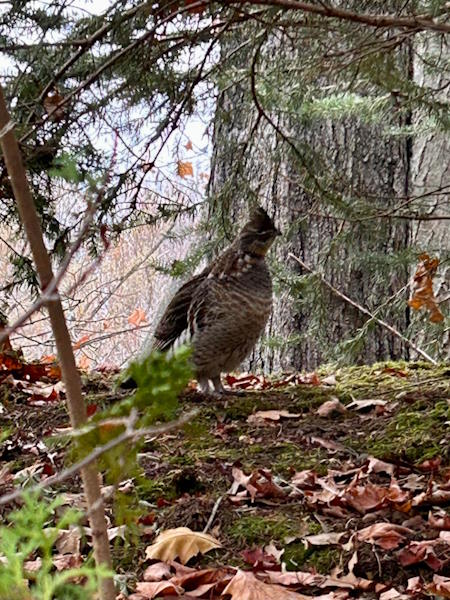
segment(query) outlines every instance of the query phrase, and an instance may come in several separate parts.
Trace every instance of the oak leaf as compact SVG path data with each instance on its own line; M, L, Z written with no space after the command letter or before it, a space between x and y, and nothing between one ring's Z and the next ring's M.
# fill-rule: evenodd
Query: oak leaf
M180 528L171 529L164 531L157 537L154 543L146 548L146 557L149 559L158 559L166 562L178 558L184 565L191 558L199 553L205 553L212 549L221 547L220 542L210 535L200 532L196 532L186 527L178 527Z
M438 258L430 259L429 255L425 253L419 256L420 261L413 279L412 289L413 293L412 298L407 302L414 310L418 310L424 308L430 311L430 316L429 321L434 323L441 322L444 318L438 306L434 295L432 279L436 273L439 262Z

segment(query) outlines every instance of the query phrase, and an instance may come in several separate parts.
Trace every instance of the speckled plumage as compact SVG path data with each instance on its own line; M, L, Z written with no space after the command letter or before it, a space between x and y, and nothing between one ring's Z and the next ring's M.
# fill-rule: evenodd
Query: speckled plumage
M272 309L272 281L264 256L279 233L264 210L257 208L232 245L199 274L181 287L168 306L156 329L154 348L166 351L188 326L193 347L193 361L197 377L203 390L207 390L211 380L216 392L223 392L220 375L237 368L251 351L264 329Z

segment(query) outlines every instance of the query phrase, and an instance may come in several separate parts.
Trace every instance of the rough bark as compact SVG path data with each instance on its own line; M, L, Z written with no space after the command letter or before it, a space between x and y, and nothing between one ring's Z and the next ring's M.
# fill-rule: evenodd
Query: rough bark
M354 118L329 119L319 118L309 122L271 113L278 133L263 114L255 131L258 118L250 82L246 82L228 88L220 95L215 124L215 146L210 190L213 197L213 209L231 213L233 222L238 222L249 201L259 201L274 215L285 236L276 249L276 297L273 315L267 334L273 341L256 349L251 365L270 370L286 369L290 367L312 369L322 362L332 360L342 352L337 345L356 335L367 320L356 309L316 284L315 292L308 291L301 281L287 281L300 269L286 258L290 251L313 269L317 268L330 283L373 312L408 283L408 270L404 264L394 264L393 255L409 245L410 227L408 221L382 219L366 220L363 213L356 222L346 218L339 206L341 199L353 204L361 199L379 207L381 213L394 205L395 199L405 194L408 180L409 150L407 139L385 135L379 125L367 125ZM383 359L408 357L408 348L383 328L371 325L366 334L353 344L355 351L349 360L370 363ZM403 332L409 324L409 312L403 297L403 306L394 310L387 306L379 315ZM300 41L294 50L290 49L292 64L301 64L302 52L307 52ZM266 49L266 57L285 50L281 47ZM248 52L241 60L240 68L249 67Z
M439 256L441 264L434 280L434 289L444 311L450 297L450 268L448 259L450 252L449 220L450 216L450 139L448 131L437 132L428 130L425 125L424 131L414 136L412 143L410 173L411 195L420 197L413 205L418 215L425 216L431 220L418 220L413 223L413 240L419 252L426 252L431 256ZM414 68L414 80L420 87L438 90L437 100L447 104L450 100L450 88L448 84L448 70L440 69L437 65L427 69L426 64L434 64L438 61L450 61L450 51L447 44L438 36L422 36L415 55ZM450 331L443 326L425 325L427 317L423 314L414 314L413 319L413 328L419 330L422 343L435 339L434 351L441 359L448 360L450 356ZM417 111L414 115L414 121L418 126L427 124L425 111ZM446 216L447 220L434 219L439 215Z
M1 87L0 88L0 142L18 209L36 266L43 292L53 279L53 274L50 259L44 244L41 226L27 180L19 149L13 130ZM86 410L82 395L80 376L76 366L71 341L59 295L56 291L47 303L47 307L55 340L67 397L67 403L72 426L77 429L87 421ZM94 463L82 469L81 473L89 514L89 519L92 531L94 551L97 564L112 567L103 502L100 486L99 473ZM115 590L112 578L104 578L99 591L101 600L114 600Z

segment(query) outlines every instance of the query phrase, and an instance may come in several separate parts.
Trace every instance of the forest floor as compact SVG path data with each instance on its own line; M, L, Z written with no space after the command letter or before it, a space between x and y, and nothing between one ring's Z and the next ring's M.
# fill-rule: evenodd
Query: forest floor
M147 440L138 455L142 474L122 486L122 497L128 497L133 507L133 526L118 528L121 508L108 506L116 570L124 598L130 593L133 600L162 597L174 597L244 600L293 600L313 597L326 599L450 597L450 368L422 363L381 363L368 367L351 367L304 376L294 375L272 380L252 377L229 379L233 389L244 388L241 395L231 394L222 399L208 398L190 389L180 399L180 412L197 409L197 415L183 428ZM9 432L1 444L1 494L21 483L38 481L61 470L68 461L62 444L51 439L69 425L64 404L55 398L45 400L28 389L4 381L0 428ZM186 533L182 545L190 541L202 551L182 566L178 560L185 550L169 539L160 552L149 550L160 532L179 527L209 533L221 546L208 551L209 540ZM84 379L89 406L107 407L118 398L112 375L94 374ZM75 476L57 487L76 505L80 494L80 480ZM76 551L85 554L90 548L83 537ZM157 561L148 559L149 554L161 557ZM3 515L12 507L2 506Z

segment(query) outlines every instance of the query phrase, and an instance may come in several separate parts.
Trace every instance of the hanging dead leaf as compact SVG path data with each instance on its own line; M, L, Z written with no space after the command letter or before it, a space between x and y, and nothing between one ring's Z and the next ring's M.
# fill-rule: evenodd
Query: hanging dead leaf
M139 308L137 308L129 315L128 319L128 323L136 326L137 327L144 323L147 323L147 318L145 313L143 309Z
M193 145L191 140L188 140L188 141L185 146L186 151L187 150L191 150L193 149Z
M220 542L210 535L203 533L193 531L186 527L180 527L162 532L156 539L154 543L146 548L146 557L149 559L158 559L164 561L174 560L177 556L184 565L192 557L200 553L205 553L214 548L221 548Z
M60 106L58 105L64 101L64 97L59 93L57 89L55 89L51 92L44 98L43 103L44 108L47 113L49 120L56 122L60 121L64 118L66 114L66 110L65 106Z
M440 322L445 318L439 308L434 295L432 281L436 273L439 262L438 258L430 259L429 255L425 253L419 256L420 261L413 279L412 292L412 298L407 302L414 310L418 310L424 308L430 311L430 316L429 321L435 323Z
M77 350L81 348L80 347L88 341L89 341L91 336L88 334L86 334L76 341L73 345L73 350Z
M190 176L192 177L194 175L193 166L191 162L183 161L178 161L177 168L177 175L180 177L184 178Z

